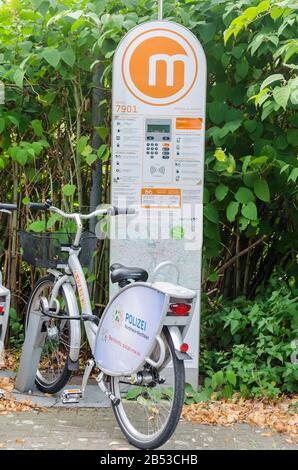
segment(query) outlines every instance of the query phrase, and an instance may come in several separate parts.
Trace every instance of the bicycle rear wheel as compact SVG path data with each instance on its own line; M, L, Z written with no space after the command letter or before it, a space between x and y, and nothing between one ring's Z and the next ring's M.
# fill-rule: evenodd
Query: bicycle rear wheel
M164 444L171 436L175 430L180 417L184 400L185 378L184 362L178 359L175 353L173 342L167 327L163 329L162 335L166 348L166 353L169 357L172 363L172 367L169 367L166 371L153 369L149 364L145 364L144 368L140 371L143 377L147 377L146 384L139 385L133 383L133 377L110 377L110 383L111 391L121 402L117 405L112 404L115 416L120 427L130 443L141 449L152 449L157 448Z
M71 372L68 368L68 360L71 341L70 320L49 319L46 324L47 334L43 347L35 381L38 389L43 392L53 394L59 392L66 384L71 376ZM50 300L51 293L55 283L55 277L50 275L40 278L33 288L27 305L26 318L26 331L29 321L31 310L40 311L40 300L42 296ZM58 297L60 305L60 315L69 315L67 303L62 290Z

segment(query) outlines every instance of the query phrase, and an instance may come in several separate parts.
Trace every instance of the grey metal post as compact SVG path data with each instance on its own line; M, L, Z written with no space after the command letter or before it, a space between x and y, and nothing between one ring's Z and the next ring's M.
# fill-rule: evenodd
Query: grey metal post
M40 311L31 311L27 330L25 340L23 345L20 363L15 386L20 392L26 392L33 389L39 362L47 331L42 331L43 324L46 320L45 316L41 315Z
M158 20L162 20L163 18L163 0L158 0Z
M4 302L4 309L3 313L0 317L0 366L4 366L4 345L9 318L10 302L10 291L1 285L0 284L0 298L5 300L0 303L3 304ZM1 280L0 283L1 284Z

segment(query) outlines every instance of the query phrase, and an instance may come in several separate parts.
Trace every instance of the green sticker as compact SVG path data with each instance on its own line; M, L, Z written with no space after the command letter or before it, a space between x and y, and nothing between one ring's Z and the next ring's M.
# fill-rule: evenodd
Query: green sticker
M182 226L173 226L171 230L171 238L176 240L180 240L184 238L184 230Z

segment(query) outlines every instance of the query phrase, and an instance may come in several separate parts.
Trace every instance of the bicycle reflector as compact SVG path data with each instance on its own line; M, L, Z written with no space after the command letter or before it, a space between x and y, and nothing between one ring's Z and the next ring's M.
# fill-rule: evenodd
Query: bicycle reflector
M3 315L4 315L4 305L0 305L0 316Z
M190 346L186 343L182 343L180 347L180 351L183 353L186 353L188 351L189 347Z
M182 316L188 315L189 312L191 308L191 306L190 304L180 303L173 303L175 304L170 304L169 309L170 307L170 311L174 313L175 315Z

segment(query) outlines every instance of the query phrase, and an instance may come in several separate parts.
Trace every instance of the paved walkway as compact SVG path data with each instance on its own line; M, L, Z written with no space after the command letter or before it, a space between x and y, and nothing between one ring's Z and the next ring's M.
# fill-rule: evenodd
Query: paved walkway
M99 408L95 409L77 408L71 409L51 408L46 412L39 413L34 411L4 415L0 415L0 449L68 449L121 450L133 449L126 441L116 423L111 408ZM272 433L267 430L251 427L247 425L237 425L230 427L196 425L181 421L173 437L163 448L177 450L224 449L251 449L276 449L293 450L298 448L287 435Z

